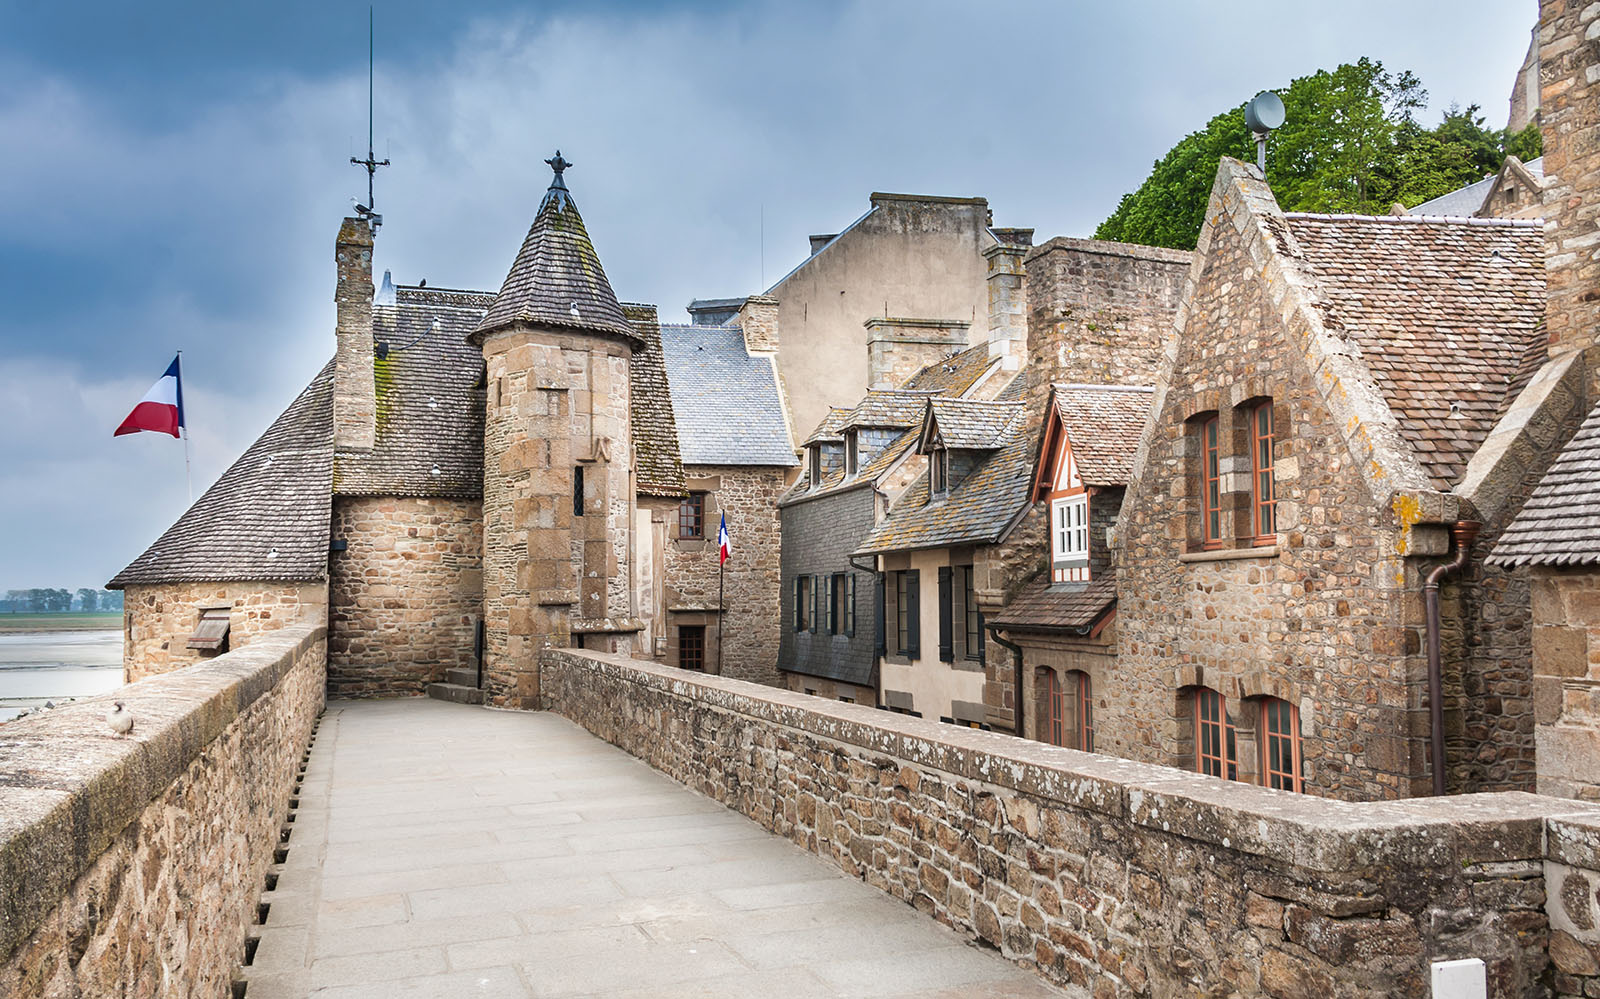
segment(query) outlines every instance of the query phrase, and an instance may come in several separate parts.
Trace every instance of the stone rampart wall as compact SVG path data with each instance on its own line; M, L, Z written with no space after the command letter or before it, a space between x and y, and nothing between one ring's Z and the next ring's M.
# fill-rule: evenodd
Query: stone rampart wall
M243 955L246 933L286 815L297 765L325 699L326 628L310 621L285 628L208 662L131 684L113 693L0 725L0 994L13 999L79 996L157 997L182 996L224 999ZM103 720L113 698L122 700L135 717L132 735L118 738Z
M321 625L327 622L328 591L325 581L232 581L228 582L178 582L166 584L127 586L124 597L124 681L131 682L215 658L217 654L189 648L187 643L199 624L201 613L206 608L230 607L229 649L237 649L274 630L302 621Z
M1600 869L1600 809L1519 792L1357 805L1263 789L1153 765L1112 759L713 677L693 676L616 656L547 649L540 662L543 704L690 786L1037 972L1075 996L1266 996L1326 999L1427 995L1430 961L1474 957L1486 961L1490 996L1582 995L1597 987L1596 871Z

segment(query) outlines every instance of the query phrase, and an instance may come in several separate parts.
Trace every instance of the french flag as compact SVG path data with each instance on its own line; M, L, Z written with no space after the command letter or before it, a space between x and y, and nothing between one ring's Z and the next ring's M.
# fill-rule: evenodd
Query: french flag
M731 557L731 546L725 512L721 516L718 534L719 550L719 564L724 563Z
M116 430L114 437L146 431L168 434L174 437L181 437L180 430L185 427L181 387L180 358L175 356L165 373L150 389Z

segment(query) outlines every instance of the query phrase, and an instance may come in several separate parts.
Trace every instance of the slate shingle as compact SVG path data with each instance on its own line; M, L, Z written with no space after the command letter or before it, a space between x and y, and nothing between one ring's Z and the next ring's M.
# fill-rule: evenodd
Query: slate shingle
M901 388L910 391L930 391L949 396L960 396L967 392L999 359L989 355L989 344L983 343L969 348L943 360L928 365L914 374L902 384Z
M1539 221L1314 215L1289 213L1282 218L1317 286L1317 306L1328 329L1357 345L1406 438L1438 489L1449 490L1460 481L1468 461L1487 437L1505 407L1518 374L1544 361L1542 322L1545 294L1543 232Z
M753 465L791 467L799 463L791 440L772 361L769 357L749 355L741 328L671 325L660 327L673 407L676 412L678 442L685 463L696 465Z
M1510 526L1506 529L1488 561L1502 566L1531 565L1571 566L1600 564L1600 405L1596 406L1556 459Z
M1045 580L1030 584L1017 593L988 623L1016 631L1082 631L1090 628L1115 605L1117 597L1114 579L1107 577L1084 583L1051 583Z
M1057 413L1064 426L1080 476L1087 486L1125 486L1130 480L1133 461L1153 399L1153 389L1146 386L1115 386L1058 384L1053 387L1053 397Z

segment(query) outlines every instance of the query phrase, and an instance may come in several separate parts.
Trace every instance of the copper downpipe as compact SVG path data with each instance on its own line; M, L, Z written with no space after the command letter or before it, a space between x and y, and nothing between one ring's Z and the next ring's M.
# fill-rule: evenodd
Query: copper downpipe
M1472 545L1482 525L1476 521L1459 521L1450 527L1456 550L1453 560L1435 567L1426 577L1423 588L1425 607L1426 644L1430 717L1430 748L1433 794L1439 796L1445 795L1445 769L1441 641L1441 619L1439 599L1439 585L1445 576L1462 568L1465 564Z

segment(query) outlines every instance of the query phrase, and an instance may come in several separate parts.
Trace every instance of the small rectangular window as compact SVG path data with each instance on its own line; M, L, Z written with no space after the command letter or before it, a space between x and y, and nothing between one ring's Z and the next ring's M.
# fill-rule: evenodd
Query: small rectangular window
M1276 541L1274 462L1274 433L1272 403L1268 400L1256 406L1252 413L1252 443L1253 489L1252 502L1254 531L1257 544L1269 544Z
M1199 688L1194 693L1195 709L1194 733L1197 772L1237 780L1236 739L1234 729L1227 719L1225 698L1215 689Z
M1048 688L1047 692L1049 712L1049 726L1048 741L1055 746L1065 746L1064 718L1065 714L1064 691L1059 673L1051 668L1048 672Z
M700 671L704 671L705 635L705 627L701 625L691 626L685 625L678 628L678 663L681 668Z
M1052 532L1055 560L1063 561L1088 557L1088 495L1079 494L1052 501Z
M830 634L838 634L847 631L847 577L843 572L831 575L829 582L829 616L828 629Z
M231 618L231 607L203 608L196 629L187 641L187 648L212 652L228 652L228 641Z
M1086 672L1076 672L1078 702L1079 740L1078 748L1086 752L1094 752L1094 733L1092 703L1092 687L1090 677Z
M811 486L815 487L820 483L822 476L821 445L809 447L809 477Z
M1271 697L1263 699L1260 726L1262 734L1261 755L1261 770L1264 786L1298 792L1303 790L1301 771L1301 755L1297 709L1287 701Z
M843 598L844 608L844 630L846 635L853 637L856 630L856 578L854 573L849 573L844 576L845 594Z
M1221 535L1220 469L1218 449L1218 418L1213 415L1204 421L1200 428L1201 460L1202 525L1203 545L1208 548L1218 547L1222 544Z
M894 572L893 576L895 591L896 626L897 630L895 651L903 655L907 654L910 647L909 612L909 603L910 599L907 572Z
M683 539L704 539L704 516L706 493L691 493L680 502L679 513L679 529L678 538Z
M964 642L965 656L967 660L978 661L983 658L983 638L980 614L975 594L974 571L972 565L957 569L963 591L964 623Z
M858 470L859 453L858 446L858 436L856 431L851 431L846 434L845 441L845 459L847 475L855 475Z
M948 450L941 448L933 452L930 462L930 478L931 492L935 495L944 494L948 489Z
M814 631L814 608L815 578L808 575L796 578L796 618L795 627L796 631Z
M574 467L573 486L573 515L579 517L584 516L585 497L584 467L580 465Z

